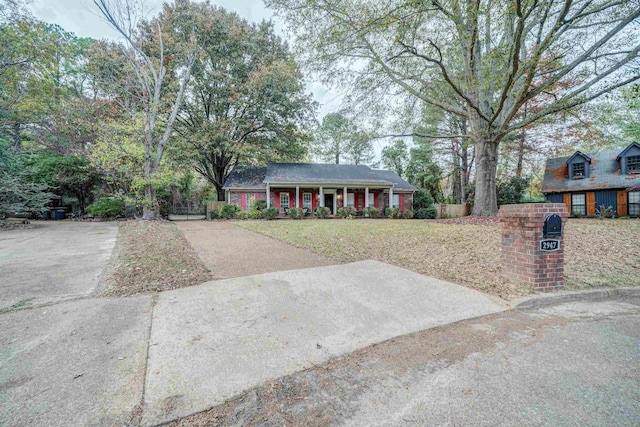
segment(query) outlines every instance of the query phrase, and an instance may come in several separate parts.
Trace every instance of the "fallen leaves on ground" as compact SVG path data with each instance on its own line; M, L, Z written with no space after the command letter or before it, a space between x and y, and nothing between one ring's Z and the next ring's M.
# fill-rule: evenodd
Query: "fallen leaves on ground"
M459 284L507 299L512 299L531 292L530 287L508 281L501 276L500 243L500 228L496 218L467 217L453 219L420 221L416 220L311 220L303 221L243 222L238 225L345 262L373 259L397 265L416 272ZM640 220L612 220L570 219L567 224L565 238L565 277L567 287L571 289L602 286L631 286L640 284Z
M185 239L180 231L174 224L163 221L128 221L120 224L118 239L117 257L110 276L107 282L108 288L103 292L103 296L129 296L142 293L164 291L199 284L211 279L211 274Z

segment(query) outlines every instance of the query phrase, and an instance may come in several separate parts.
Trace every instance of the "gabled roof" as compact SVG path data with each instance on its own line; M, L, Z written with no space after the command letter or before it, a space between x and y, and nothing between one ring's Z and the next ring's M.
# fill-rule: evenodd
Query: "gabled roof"
M567 164L571 163L574 159L575 158L579 156L583 158L588 162L591 163L591 157L579 151L576 151L573 155L569 157L566 161Z
M395 173L383 170L373 170L366 165L321 164L296 163L269 163L266 168L259 170L254 169L234 170L224 184L224 188L262 189L266 187L266 183L273 185L310 185L361 186L392 187L396 190L405 191L415 191L415 188Z
M638 148L640 151L640 143L634 141L621 152L620 152L616 158L618 160L626 155L626 153L634 147Z
M620 167L620 163L617 159L619 150L608 150L590 155L590 173L589 178L579 179L569 179L567 161L573 156L548 159L546 163L544 179L542 185L542 192L546 194L577 191L611 189L624 189L640 184L640 174L632 175L622 175Z

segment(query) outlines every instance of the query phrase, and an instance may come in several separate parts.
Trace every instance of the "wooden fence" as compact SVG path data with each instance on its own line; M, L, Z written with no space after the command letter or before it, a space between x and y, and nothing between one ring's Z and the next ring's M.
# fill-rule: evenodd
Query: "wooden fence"
M438 218L447 218L469 216L469 204L434 204L434 206L438 212Z
M208 218L209 212L220 210L223 206L227 204L225 201L207 201L206 208L206 213Z

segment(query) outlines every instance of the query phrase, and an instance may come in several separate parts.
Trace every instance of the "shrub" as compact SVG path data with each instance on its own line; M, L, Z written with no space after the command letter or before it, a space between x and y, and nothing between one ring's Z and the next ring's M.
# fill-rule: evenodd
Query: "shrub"
M304 210L301 208L297 208L293 207L295 208L290 208L288 211L288 216L293 219L302 219L304 216Z
M254 209L255 210L251 210L247 211L247 219L260 219L262 216L262 212L258 210Z
M248 218L248 213L245 211L237 211L235 215L235 219L243 220L247 220Z
M231 219L235 218L237 213L242 211L240 207L236 205L229 204L225 205L224 205L220 211L220 217L224 219Z
M329 217L330 213L330 212L329 208L325 207L317 207L314 212L314 215L318 218L325 219Z
M414 217L414 212L411 210L407 210L403 213L402 217L405 219L413 219Z
M399 208L393 207L389 207L385 208L385 216L389 218L396 219L398 219L400 215L400 212Z
M256 200L255 203L255 209L259 211L264 211L266 208L267 210L267 204L266 200Z
M213 220L215 219L219 219L220 217L220 211L214 209L209 212L209 219Z
M274 220L279 215L279 211L277 208L273 207L269 207L269 208L263 210L262 213L262 218L266 220Z
M114 218L124 213L125 205L124 200L115 198L101 198L86 208L86 212L93 216L97 216L110 218Z
M414 217L420 219L435 219L437 216L437 209L433 207L430 207L426 208L422 208L416 209L414 213Z
M355 217L357 214L357 212L355 208L350 206L346 206L346 207L339 208L336 215L343 218Z
M571 211L571 216L575 218L581 218L583 215L579 212L573 211L572 213Z
M425 189L420 189L414 193L413 200L413 206L416 210L420 208L427 208L434 204L434 199L429 190Z
M596 214L599 219L609 218L613 218L614 216L614 211L612 206L606 207L604 205L600 205L598 210L597 208L596 210Z
M365 214L370 217L373 218L378 218L380 214L380 210L374 207L369 207L365 209Z

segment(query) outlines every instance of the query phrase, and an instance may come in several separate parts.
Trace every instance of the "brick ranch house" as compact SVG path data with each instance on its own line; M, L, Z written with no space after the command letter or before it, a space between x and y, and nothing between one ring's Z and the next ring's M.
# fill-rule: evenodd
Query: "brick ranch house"
M547 201L557 203L564 203L569 211L584 216L595 216L599 206L612 207L617 216L629 216L636 217L640 216L640 146L639 142L633 142L623 150L610 150L588 155L578 151L571 156L551 159L547 159L544 178L542 185L542 191Z
M326 206L333 216L340 207L350 206L360 211L368 207L374 207L382 211L388 206L398 207L402 212L412 209L413 197L416 188L391 171L372 169L364 165L289 163L269 163L266 167L237 169L230 174L223 187L227 194L228 202L239 206L244 210L248 209L252 200L267 200L267 207L277 207L282 215L286 210L293 207L306 208L310 213L318 207Z

